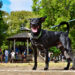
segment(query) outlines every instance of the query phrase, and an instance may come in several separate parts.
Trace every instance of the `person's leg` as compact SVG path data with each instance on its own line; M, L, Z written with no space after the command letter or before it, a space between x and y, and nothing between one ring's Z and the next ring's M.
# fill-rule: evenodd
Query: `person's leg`
M8 55L7 57L7 63L8 61Z
M8 56L5 56L5 63L9 62L8 61Z
M7 57L6 55L5 58L5 62L6 64Z
M2 62L3 56L1 56L1 64Z

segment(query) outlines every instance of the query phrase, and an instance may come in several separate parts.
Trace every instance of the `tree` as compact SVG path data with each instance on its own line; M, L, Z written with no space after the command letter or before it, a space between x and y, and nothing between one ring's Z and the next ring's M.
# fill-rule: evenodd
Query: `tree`
M23 24L24 27L28 27L29 28L30 27L29 23L30 24L28 19L33 17L36 16L34 17L38 16L29 11L17 11L13 12L13 10L10 14L10 16L9 14L7 19L8 21L8 31L7 32L10 37L12 35L20 32L20 29Z
M37 15L39 13L40 5L39 4L39 0L32 0L33 2L32 9Z
M2 45L4 40L5 40L6 36L5 31L6 31L8 26L7 25L4 21L3 18L4 14L5 16L5 11L4 13L1 9L0 12L0 48L1 46ZM2 4L3 5L1 0L0 3L0 8L2 8Z
M34 13L39 14L40 16L47 16L47 19L46 18L45 27L48 27L55 24L57 24L60 23L61 21L67 21L73 18L73 17L75 17L75 14L74 13L75 13L75 0L33 0L33 5L32 8ZM38 8L39 8L39 9ZM34 9L35 9L35 10ZM37 11L38 10L38 11ZM36 13L37 12L37 13Z
M34 13L39 15L42 16L47 16L47 18L45 22L44 22L42 27L45 29L50 30L57 30L55 29L54 29L49 28L53 25L57 25L62 21L68 21L72 19L75 19L75 0L33 0L33 4L32 8ZM69 35L72 41L72 48L74 48L75 50L75 21L73 22L71 22L70 25L70 34ZM62 31L66 30L65 29L64 30L65 26L65 25L61 27ZM59 31L61 30L57 28ZM37 10L38 8L38 12Z
M2 4L3 5L1 0L0 1L0 8L2 8Z
M0 22L0 46L2 49L7 48L8 43L6 39L11 36L20 32L21 32L20 28L23 23L24 27L28 27L29 28L30 27L29 23L30 24L28 19L34 17L38 16L32 13L33 12L25 11L14 11L16 12L12 11L10 14L10 15L7 13L3 11L0 11L0 17L1 15Z

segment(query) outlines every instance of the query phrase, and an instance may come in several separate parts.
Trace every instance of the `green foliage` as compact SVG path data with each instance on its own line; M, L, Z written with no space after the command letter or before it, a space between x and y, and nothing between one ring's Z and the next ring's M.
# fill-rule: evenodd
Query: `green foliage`
M30 22L29 24L29 18L37 17L39 16L32 13L33 12L25 11L18 11L12 12L9 14L5 12L1 11L0 14L1 14L0 17L1 15L0 26L0 46L4 49L7 47L8 43L7 42L7 38L11 36L20 32L21 32L20 27L21 29L21 25L25 26L23 27L28 27L29 29L30 25L29 26Z
M8 49L8 44L7 46L5 42L4 41L1 47L3 51L4 50Z
M62 31L65 31L65 25L63 26L59 29L58 28L56 29L51 29L49 28L53 25L57 25L62 21L68 21L72 19L75 19L75 0L32 0L33 2L32 8L33 12L25 11L18 11L12 12L9 14L0 10L0 48L1 46L3 49L7 48L7 44L6 46L7 42L6 44L7 41L4 40L8 39L6 38L13 35L21 31L20 30L21 25L25 26L23 27L28 27L29 29L30 25L28 24L30 24L28 19L30 18L47 16L47 18L45 22L44 22L42 27L43 29L52 30L52 31L55 30L59 30L59 32L61 28ZM69 37L71 38L72 42L72 48L75 49L75 22L71 22L70 25L70 32ZM51 47L51 52L52 50L55 55L56 55L60 53L61 52L57 49L55 48L57 47L53 47L52 49ZM0 0L0 9L2 8L2 3Z
M1 9L3 4L1 0L0 1L0 7Z
M40 5L39 4L39 0L32 0L33 2L32 10L37 14L38 12L39 14Z
M0 12L0 47L5 39L6 35L5 31L6 32L8 27L6 23L4 22L3 17L5 14L5 12L1 11Z
M25 11L17 11L15 12L11 12L7 19L8 19L8 24L9 28L8 26L8 32L7 30L8 35L12 35L17 33L20 32L20 29L23 24L24 27L28 27L29 29L30 25L28 24L30 24L28 19L34 17L38 16L32 13L33 12Z
M49 48L51 49L48 51L53 52L54 56L58 56L61 52L60 50L55 47L51 47L53 48Z
M66 29L65 25L63 26L59 29L57 28L51 29L49 28L53 25L57 25L61 22L64 21L68 21L72 19L75 19L75 0L33 0L33 4L32 9L36 8L35 9L35 10L32 11L36 14L38 14L43 17L43 16L47 16L47 18L45 22L44 22L42 27L44 28L42 29L53 30L51 31L56 30L61 31L59 30L65 31L65 27ZM72 48L75 49L75 21L73 22L71 22L70 25L70 34L69 35L72 41ZM56 51L55 47L54 50Z
M75 12L74 10L75 10L75 4L74 5L75 1L74 0L33 0L33 6L32 7L33 10L35 8L35 10L32 11L35 13L37 12L37 14L39 14L40 16L45 16L46 15L47 16L46 22L45 22L45 27L44 28L49 27L51 25L59 24L61 21L67 21L71 19L71 15L75 15L74 13ZM37 10L39 10L37 11ZM70 14L72 14L70 15ZM59 21L59 20L61 20ZM39 9L38 8L39 8ZM71 10L72 9L72 10Z

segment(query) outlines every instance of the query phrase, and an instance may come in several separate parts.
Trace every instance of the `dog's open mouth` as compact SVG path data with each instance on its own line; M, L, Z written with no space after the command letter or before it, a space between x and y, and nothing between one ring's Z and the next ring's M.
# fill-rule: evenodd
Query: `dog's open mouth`
M33 33L37 33L38 31L39 26L35 27L31 27L31 29Z
M33 33L37 33L38 32L38 28L36 27L32 27L31 29Z

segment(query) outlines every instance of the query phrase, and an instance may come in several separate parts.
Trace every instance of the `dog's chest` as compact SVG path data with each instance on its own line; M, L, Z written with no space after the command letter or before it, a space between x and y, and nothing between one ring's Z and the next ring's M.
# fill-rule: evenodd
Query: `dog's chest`
M43 50L41 49L45 49L47 44L47 40L43 38L42 38L38 40L32 40L32 44L36 46L34 47L38 47L36 48Z
M41 40L34 40L32 41L35 46L38 47L42 47L40 48L44 47L43 41Z

